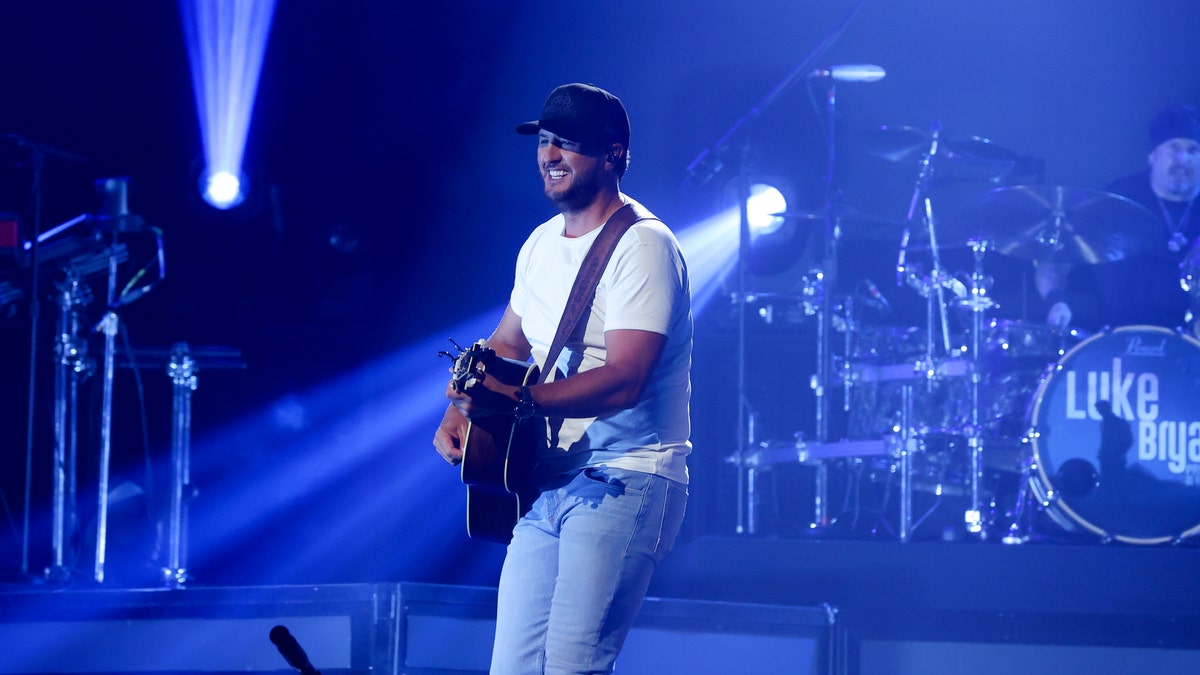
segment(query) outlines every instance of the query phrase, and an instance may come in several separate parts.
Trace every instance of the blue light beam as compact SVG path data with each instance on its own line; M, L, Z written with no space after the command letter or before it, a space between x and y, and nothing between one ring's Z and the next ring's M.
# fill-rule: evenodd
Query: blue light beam
M739 249L740 207L735 205L680 231L678 237L687 262L692 285L693 313L698 315L721 290L724 280L736 267ZM776 232L785 219L772 214L784 212L787 207L787 200L779 189L769 185L757 183L751 186L751 197L747 204L748 216L752 240Z
M447 405L441 394L449 378L449 362L433 355L448 346L447 334L469 341L490 334L504 308L498 308L402 347L393 353L304 391L297 391L193 442L193 457L214 459L238 448L268 448L272 450L243 471L213 476L191 516L193 566L201 570L216 565L225 567L235 560L251 574L255 583L289 583L310 579L317 569L339 581L384 575L421 576L447 559L460 559L458 575L479 580L498 569L503 548L484 549L495 554L462 560L460 548L465 542L464 493L457 471L446 465L432 449L431 436ZM714 294L736 261L738 212L732 209L680 231L679 238L688 262L695 303ZM282 554L263 539L263 533L283 529L297 532L302 541ZM397 541L381 541L374 533L404 533ZM318 504L321 508L307 510L298 521L297 505Z

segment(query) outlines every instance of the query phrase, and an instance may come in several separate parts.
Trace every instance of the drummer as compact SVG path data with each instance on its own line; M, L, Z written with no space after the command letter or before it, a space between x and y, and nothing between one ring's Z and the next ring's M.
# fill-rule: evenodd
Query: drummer
M1071 266L1044 261L1035 267L1035 283L1048 308L1047 323L1057 327L1075 326L1094 331L1104 326L1137 325L1157 325L1172 328L1188 325L1195 330L1200 327L1200 310L1180 285L1180 270L1182 261L1200 262L1200 207L1192 208L1200 191L1200 110L1190 105L1178 105L1161 110L1153 119L1149 128L1150 147L1147 170L1113 181L1104 190L1134 200L1161 216L1162 227L1145 235L1152 241L1143 251L1118 261L1104 264Z

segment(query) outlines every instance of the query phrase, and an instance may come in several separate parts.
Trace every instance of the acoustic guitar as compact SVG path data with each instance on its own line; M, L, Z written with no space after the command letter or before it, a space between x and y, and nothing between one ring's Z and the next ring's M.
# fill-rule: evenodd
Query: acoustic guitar
M470 537L489 539L505 543L511 540L513 528L520 517L528 511L533 498L530 481L538 450L546 443L545 420L541 416L518 420L513 414L497 414L470 418L462 448L461 479L467 488L467 530ZM536 364L500 357L481 340L457 355L452 372L454 389L471 395L474 387L483 387L477 375L481 372L513 387L537 383L540 372Z

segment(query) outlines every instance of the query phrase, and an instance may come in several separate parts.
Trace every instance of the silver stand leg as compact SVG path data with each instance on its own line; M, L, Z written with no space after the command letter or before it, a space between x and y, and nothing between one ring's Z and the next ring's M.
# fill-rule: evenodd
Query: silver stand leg
M976 428L967 440L969 453L969 481L970 503L968 510L964 514L965 527L968 533L984 538L986 534L983 528L981 487L983 442Z
M1032 459L1026 459L1023 463L1019 487L1011 523L1007 533L1001 540L1003 544L1021 544L1027 542L1029 535L1029 529L1022 524L1028 507L1030 483L1035 466Z
M196 373L198 369L195 362L191 357L186 343L180 343L173 346L167 371L173 385L172 465L168 547L168 566L162 569L166 585L180 588L188 579L186 568L187 550L187 502L190 485L190 449L191 397L198 384Z
M53 477L52 563L45 571L45 579L54 582L65 582L70 578L72 561L67 559L68 533L76 531L77 525L78 386L80 381L89 375L93 365L87 357L87 343L79 337L80 317L78 308L90 302L90 294L73 271L68 270L65 278L58 286L59 315L56 354L54 421L55 439Z
M108 502L112 443L112 414L115 367L115 341L119 328L119 318L114 310L117 300L117 277L120 260L116 254L116 233L114 232L109 251L109 260L106 313L98 326L104 333L103 387L101 417L101 439L99 465L97 525L94 577L95 581L102 583L104 579L106 556Z
M811 527L815 528L828 526L829 522L827 496L828 490L828 469L824 460L817 460L816 465L814 500L814 518Z
M912 524L912 456L916 449L916 439L912 428L911 419L913 386L907 383L902 386L902 420L900 454L900 502L899 537L902 542L907 542L911 536Z
M966 303L972 312L970 356L971 416L968 438L969 460L969 481L970 503L963 516L967 533L986 539L987 533L983 528L982 465L984 445L982 435L981 404L981 339L983 332L984 312L999 306L988 295L992 280L983 274L983 258L990 244L984 239L973 239L968 242L973 250L974 260L970 295Z
M736 525L736 533L754 532L753 515L750 511L755 500L752 469L747 471L745 464L749 450L753 444L753 423L747 395L747 369L746 365L747 351L747 298L748 256L750 240L749 215L748 206L750 197L749 148L743 144L738 180L739 198L739 236L737 270L737 315L738 319L737 344L737 396L738 414L737 418L738 506L738 519Z
M746 494L746 521L744 533L754 535L757 530L757 496L756 492L758 471L754 468L750 468L745 470Z
M103 393L101 417L101 441L99 466L97 526L94 571L94 580L100 583L104 582L106 555L108 500L112 441L111 435L112 425L112 404L114 377L115 338L119 328L119 319L115 312L109 311L102 320L101 327L105 336L105 345L103 375Z

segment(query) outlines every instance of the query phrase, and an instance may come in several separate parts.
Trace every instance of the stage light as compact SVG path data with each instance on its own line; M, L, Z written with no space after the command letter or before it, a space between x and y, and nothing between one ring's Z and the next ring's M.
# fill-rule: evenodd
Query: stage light
M205 201L215 208L225 210L236 207L245 200L245 182L238 175L228 171L219 171L214 173L206 173L202 180L201 193Z
M787 201L782 192L772 185L761 183L755 183L749 188L750 196L747 202L747 219L752 235L762 236L776 231L784 224L784 218L778 214L785 212L787 207Z
M191 68L195 101L203 145L204 161L200 190L206 202L219 209L231 209L244 201L247 187L242 169L247 137L276 0L179 0L180 12Z
M699 313L713 300L728 290L729 276L737 266L739 251L740 207L738 196L741 192L738 180L728 182L719 195L716 212L711 217L678 229L678 237L688 263L692 287L693 311ZM788 181L774 175L762 175L751 180L746 208L751 244L746 253L753 273L768 273L799 258L811 223L808 219L778 215L786 212L793 193Z

